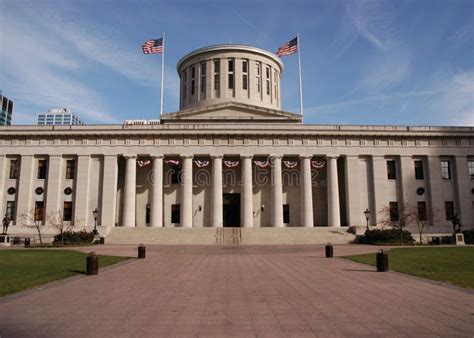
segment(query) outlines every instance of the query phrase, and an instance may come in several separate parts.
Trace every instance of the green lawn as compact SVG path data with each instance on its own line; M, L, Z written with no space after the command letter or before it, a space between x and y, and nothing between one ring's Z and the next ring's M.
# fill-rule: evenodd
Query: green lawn
M389 269L420 277L449 283L464 287L474 288L474 247L419 247L417 248L398 248L392 249L388 252L389 258ZM375 254L366 254L362 255L348 256L342 257L354 261L375 266Z
M0 250L0 297L9 294L14 293L56 280L61 279L78 274L86 274L86 258L88 254L75 251L63 250L33 249L26 249L24 250ZM128 259L128 257L104 256L99 256L99 266L104 267Z

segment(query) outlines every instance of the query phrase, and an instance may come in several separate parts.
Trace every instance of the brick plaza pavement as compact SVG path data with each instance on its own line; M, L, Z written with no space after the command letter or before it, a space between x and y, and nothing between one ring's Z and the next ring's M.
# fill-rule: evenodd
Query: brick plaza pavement
M161 337L253 337L412 336L461 336L472 337L474 333L474 295L472 291L395 273L376 273L374 268L337 258L324 259L324 246L221 246L148 246L146 259L129 261L104 270L97 276L80 276L0 299L0 337L133 337L138 336ZM96 252L107 254L136 255L136 246L94 246ZM335 254L340 255L371 251L376 247L354 246L335 246Z

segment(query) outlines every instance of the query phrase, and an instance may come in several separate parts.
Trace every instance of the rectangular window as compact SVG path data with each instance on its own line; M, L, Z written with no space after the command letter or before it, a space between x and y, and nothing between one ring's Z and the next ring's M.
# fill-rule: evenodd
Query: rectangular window
M389 180L396 180L397 177L396 172L396 161L394 160L387 160L387 176Z
M184 70L182 75L183 79L183 98L185 99L187 95L187 74L186 70Z
M38 166L37 179L46 179L47 171L47 160L38 160Z
M423 180L424 178L424 174L423 161L421 160L416 160L414 161L415 173L415 179L418 180Z
M445 217L447 221L449 221L453 220L454 212L454 205L453 201L445 201Z
M191 95L193 96L195 93L195 67L193 67L195 66L191 67Z
M290 223L290 205L288 204L284 204L283 207L283 223L288 224Z
M389 202L389 206L390 220L391 222L395 222L399 221L399 215L398 206L398 202Z
M220 88L220 60L214 60L214 90L218 92Z
M451 178L451 170L450 161L448 160L442 160L441 163L441 170L442 178L445 180L450 180Z
M178 204L173 204L171 207L171 223L178 224L180 223L180 205Z
M43 221L44 213L44 202L42 201L37 201L35 202L34 219L36 221Z
M417 211L418 221L427 221L427 215L426 202L422 201L418 201L420 202L417 202Z
M274 96L276 100L277 98L277 73L275 70L274 75Z
M228 89L234 89L234 61L233 59L229 59L228 62Z
M266 94L269 95L270 95L270 67L266 67Z
M146 207L145 222L146 224L150 224L151 220L151 209L150 204L147 204Z
M9 178L12 179L18 179L19 175L19 160L15 159L12 159L10 162L10 167Z
M67 160L66 165L66 179L74 179L75 177L75 160Z
M261 92L260 81L260 65L259 63L255 63L255 72L256 76L255 77L256 86L256 90L259 94Z
M63 213L63 221L72 221L72 216L73 212L72 211L72 202L64 202Z
M201 93L205 93L206 91L206 63L201 63Z
M474 160L469 160L468 163L468 171L471 179L474 179Z
M16 215L16 210L15 201L9 201L7 202L6 211L6 215L9 219L14 220Z
M248 90L248 61L244 60L242 62L242 89L244 90Z
M171 175L171 183L174 184L178 184L182 181L180 180L181 172L181 166L179 165L174 165L172 166Z

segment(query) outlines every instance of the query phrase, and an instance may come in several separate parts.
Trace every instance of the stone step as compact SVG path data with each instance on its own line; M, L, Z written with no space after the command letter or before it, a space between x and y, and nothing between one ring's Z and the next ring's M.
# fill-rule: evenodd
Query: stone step
M355 235L348 233L346 228L335 229L333 228L299 228L295 227L289 228L132 228L114 227L107 233L106 240L106 244L186 244L213 245L237 245L241 244L248 245L277 244L324 244L328 243L337 244L346 244L351 242L355 239Z

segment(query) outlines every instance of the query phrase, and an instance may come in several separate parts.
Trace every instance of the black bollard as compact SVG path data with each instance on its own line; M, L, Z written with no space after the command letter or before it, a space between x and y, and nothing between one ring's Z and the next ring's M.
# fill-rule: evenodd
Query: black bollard
M99 263L98 256L94 253L96 252L91 252L87 257L86 274L89 275L97 275L98 273Z
M138 246L138 258L140 259L144 259L146 256L146 248L143 244L140 244L139 248Z
M389 271L388 256L389 255L382 250L376 254L376 261L377 271L380 272L385 272Z
M99 242L101 245L105 244L105 238L104 237L100 237L100 242Z
M326 258L332 258L333 256L333 246L331 244L327 244L325 248L325 252Z
M25 238L24 243L24 247L27 248L25 247L30 247L30 238Z

